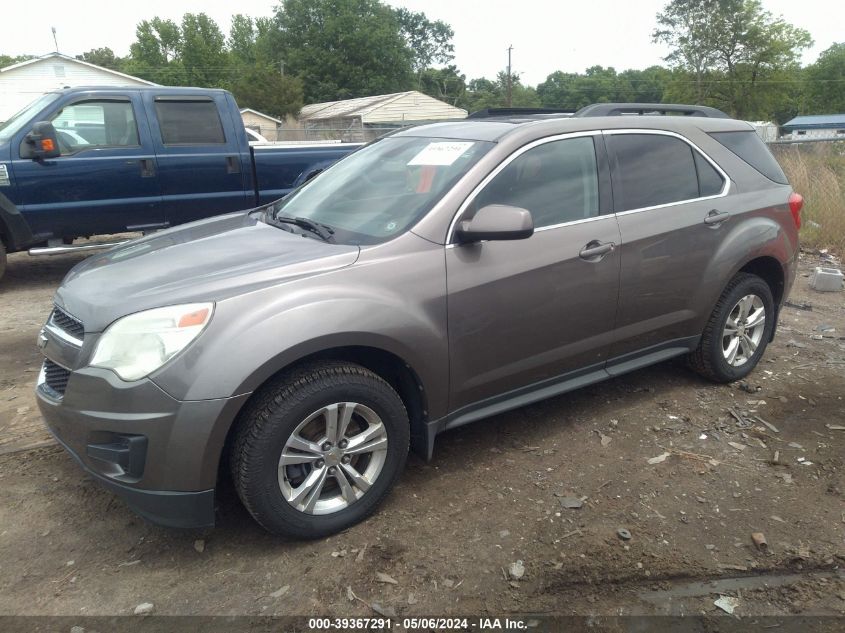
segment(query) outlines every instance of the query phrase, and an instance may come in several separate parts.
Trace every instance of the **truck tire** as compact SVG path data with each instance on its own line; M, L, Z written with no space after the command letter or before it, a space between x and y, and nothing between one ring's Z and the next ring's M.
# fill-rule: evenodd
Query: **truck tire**
M742 379L754 369L765 350L775 323L774 301L771 289L764 279L752 274L739 273L729 283L715 305L697 348L688 358L690 366L703 376L715 382L725 383Z
M404 466L408 451L410 430L408 415L400 397L382 378L361 366L344 362L319 362L283 375L257 392L240 416L232 447L230 465L235 487L243 504L257 522L269 532L298 539L320 538L348 528L371 514L391 489Z

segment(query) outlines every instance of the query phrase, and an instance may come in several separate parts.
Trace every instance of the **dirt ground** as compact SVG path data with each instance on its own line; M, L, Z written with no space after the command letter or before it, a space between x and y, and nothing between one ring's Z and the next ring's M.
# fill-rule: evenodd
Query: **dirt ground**
M44 433L32 393L40 361L35 341L61 277L81 256L32 259L21 253L12 257L0 289L0 615L129 615L140 603L152 603L157 614L368 616L378 612L402 615L493 614L723 614L713 601L735 597L736 616L845 615L845 294L810 291L807 277L820 256L806 253L790 302L812 309L785 308L777 338L748 382L721 387L702 381L678 362L670 362L441 435L431 463L412 457L398 486L375 517L335 537L315 542L287 542L263 533L251 520L227 484L219 495L218 528L206 531L180 531L148 525L81 471ZM761 550L751 541L753 532L763 532L769 545Z

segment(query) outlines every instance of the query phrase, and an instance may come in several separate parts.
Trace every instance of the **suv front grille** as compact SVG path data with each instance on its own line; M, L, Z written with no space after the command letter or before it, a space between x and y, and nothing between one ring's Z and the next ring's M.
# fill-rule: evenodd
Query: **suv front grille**
M45 382L46 386L60 396L64 395L68 383L69 377L71 372L45 358L43 367Z
M83 323L57 306L55 306L49 320L50 323L69 336L80 341L84 338L84 328Z

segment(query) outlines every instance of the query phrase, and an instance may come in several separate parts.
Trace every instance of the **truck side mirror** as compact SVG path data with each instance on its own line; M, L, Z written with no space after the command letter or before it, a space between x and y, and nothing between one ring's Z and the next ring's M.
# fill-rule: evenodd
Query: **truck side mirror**
M25 137L21 149L21 154L22 158L31 158L37 160L55 158L61 156L57 133L51 122L47 121L39 121L34 124L32 129Z

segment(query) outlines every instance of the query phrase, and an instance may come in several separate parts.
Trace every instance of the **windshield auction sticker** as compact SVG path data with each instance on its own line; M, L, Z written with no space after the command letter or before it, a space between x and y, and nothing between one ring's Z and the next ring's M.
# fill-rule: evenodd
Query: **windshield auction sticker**
M447 166L451 165L466 151L475 143L472 142L431 142L406 164L410 166Z

